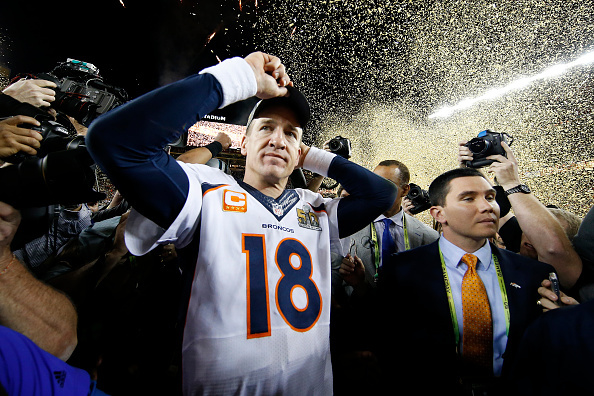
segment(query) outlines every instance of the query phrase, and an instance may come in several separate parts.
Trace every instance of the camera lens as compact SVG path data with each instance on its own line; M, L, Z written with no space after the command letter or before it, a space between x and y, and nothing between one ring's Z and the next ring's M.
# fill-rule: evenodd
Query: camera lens
M488 151L488 150L490 146L490 142L484 139L480 138L472 138L467 144L467 146L473 154L480 154L485 152Z
M339 150L342 146L342 143L338 140L333 139L328 143L330 150L334 152Z

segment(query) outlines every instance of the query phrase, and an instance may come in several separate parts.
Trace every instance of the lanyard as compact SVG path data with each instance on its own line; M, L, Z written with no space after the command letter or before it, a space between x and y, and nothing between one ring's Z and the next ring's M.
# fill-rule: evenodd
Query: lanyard
M377 235L374 222L371 225L371 233L372 241L374 249L374 262L376 270L374 277L377 281L378 274L378 270L380 265L380 253ZM404 240L405 250L410 250L410 244L407 227L405 217L403 212L403 226Z
M453 296L445 263L441 249L439 249L441 263L449 305L451 317L453 323L456 345L460 344L459 335L459 327L456 314ZM494 263L502 298L505 313L506 329L506 336L509 336L510 316L509 306L505 284L498 259L493 253L492 258Z

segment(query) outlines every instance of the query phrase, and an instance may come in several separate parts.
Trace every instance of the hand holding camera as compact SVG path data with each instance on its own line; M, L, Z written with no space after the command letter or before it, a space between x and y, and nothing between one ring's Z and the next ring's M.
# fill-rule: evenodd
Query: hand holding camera
M5 119L0 122L0 159L6 159L20 152L30 155L36 155L41 145L40 143L43 138L41 134L31 129L40 126L40 122L31 117L19 115Z
M422 189L421 187L413 183L409 183L410 187L409 193L407 194L406 199L410 204L404 209L408 214L414 215L424 211L431 207L430 199L427 191Z
M37 107L48 107L55 101L56 93L54 89L58 86L52 81L40 79L35 80L22 78L7 87L3 91L4 94L8 95L21 102L30 104Z
M474 138L467 142L462 142L460 143L458 159L462 166L474 168L481 168L492 164L493 160L488 158L489 156L496 155L506 156L506 152L501 143L505 143L509 146L513 141L513 137L505 133L494 132L488 129L487 130L481 131L476 138Z
M499 185L505 190L512 188L520 184L520 180L518 172L518 166L517 161L508 145L504 141L500 144L505 151L505 155L491 155L486 158L493 161L488 170L489 172L493 172Z

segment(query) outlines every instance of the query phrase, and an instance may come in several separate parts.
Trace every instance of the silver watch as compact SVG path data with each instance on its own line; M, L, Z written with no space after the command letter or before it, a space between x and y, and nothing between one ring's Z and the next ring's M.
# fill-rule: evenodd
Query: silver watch
M527 194L531 193L531 191L529 187L524 184L520 184L518 185L505 191L504 192L506 196L508 196L515 193L522 193Z

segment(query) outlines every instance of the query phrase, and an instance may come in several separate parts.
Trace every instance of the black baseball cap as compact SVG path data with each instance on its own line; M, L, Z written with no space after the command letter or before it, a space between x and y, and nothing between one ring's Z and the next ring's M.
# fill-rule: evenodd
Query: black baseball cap
M261 100L255 105L249 117L246 125L249 126L253 120L253 119L258 118L259 114L265 109L275 106L283 106L292 109L296 115L301 128L304 129L310 118L310 107L308 102L304 95L297 89L291 86L286 86L290 96L278 97Z

